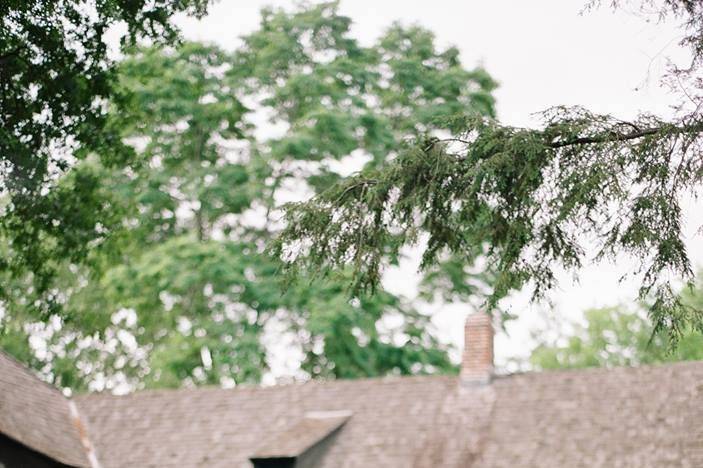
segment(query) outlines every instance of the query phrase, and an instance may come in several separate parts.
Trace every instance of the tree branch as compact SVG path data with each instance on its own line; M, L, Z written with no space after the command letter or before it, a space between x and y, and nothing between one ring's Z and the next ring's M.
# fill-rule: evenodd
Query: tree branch
M587 137L582 137L561 141L553 141L548 143L549 147L555 149L571 146L593 144L613 142L622 142L641 138L661 133L663 129L662 127L653 127L635 131L625 134L620 134L612 131L599 135ZM703 131L703 121L698 123L674 128L669 130L669 134L699 133Z

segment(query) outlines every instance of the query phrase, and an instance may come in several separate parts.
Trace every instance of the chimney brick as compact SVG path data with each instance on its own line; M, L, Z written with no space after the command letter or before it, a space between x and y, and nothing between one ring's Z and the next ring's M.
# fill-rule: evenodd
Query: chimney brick
M486 383L490 382L493 372L493 346L494 332L491 315L484 313L474 313L469 315L465 323L464 348L461 369L461 377L463 381L474 383Z

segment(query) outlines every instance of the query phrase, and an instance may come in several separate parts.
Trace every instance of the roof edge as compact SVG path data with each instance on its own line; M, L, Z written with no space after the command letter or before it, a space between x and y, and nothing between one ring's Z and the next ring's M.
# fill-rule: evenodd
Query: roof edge
M55 386L40 378L32 369L4 350L0 349L0 358L4 359L31 379L49 390L59 398L66 405L67 409L66 415L69 419L68 423L77 429L77 438L83 447L82 435L74 422L73 417L75 404L62 392ZM18 439L0 428L0 433L28 448L59 463L69 466L76 466L74 460L70 460L52 453L27 441ZM83 466L89 466L92 468L100 468L102 467L92 465L90 458L87 453L82 453L84 460Z

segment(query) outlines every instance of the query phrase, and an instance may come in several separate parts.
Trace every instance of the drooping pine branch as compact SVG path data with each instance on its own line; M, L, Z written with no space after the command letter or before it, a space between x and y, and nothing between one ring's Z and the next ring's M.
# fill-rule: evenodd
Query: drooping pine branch
M631 140L636 140L644 137L657 135L665 131L664 127L658 127L639 129L635 124L626 124L632 126L634 130L628 133L620 133L614 132L599 134L593 136L576 138L562 141L553 141L547 144L550 147L556 149L565 147L613 142L625 142ZM697 133L703 131L703 124L699 122L695 124L678 126L674 125L667 128L666 131L674 134Z
M466 132L444 141L433 139L411 145L394 160L374 173L361 173L306 202L287 206L287 227L275 244L276 252L288 260L292 269L321 270L351 266L355 272L354 290L373 288L379 283L384 264L405 245L416 243L421 233L428 239L423 255L423 269L436 264L441 253L449 252L469 262L485 247L489 262L498 270L489 306L510 290L530 283L537 299L555 286L556 269L577 270L586 262L614 259L623 252L638 260L641 279L640 298L651 300L654 325L677 334L686 323L701 327L700 315L680 305L674 288L675 280L691 278L692 271L683 240L680 200L684 194L696 193L703 179L702 120L667 122L645 115L629 123L607 116L593 114L579 108L556 108L544 113L545 128L536 130L503 126L492 120L471 118L465 122Z

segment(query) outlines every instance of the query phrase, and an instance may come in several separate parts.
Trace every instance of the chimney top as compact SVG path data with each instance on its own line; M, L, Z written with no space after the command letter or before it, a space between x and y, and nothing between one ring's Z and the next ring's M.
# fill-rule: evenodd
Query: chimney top
M491 315L485 313L472 313L467 318L465 325L464 348L461 366L461 380L470 383L484 384L490 382L493 372L493 344L494 332Z

